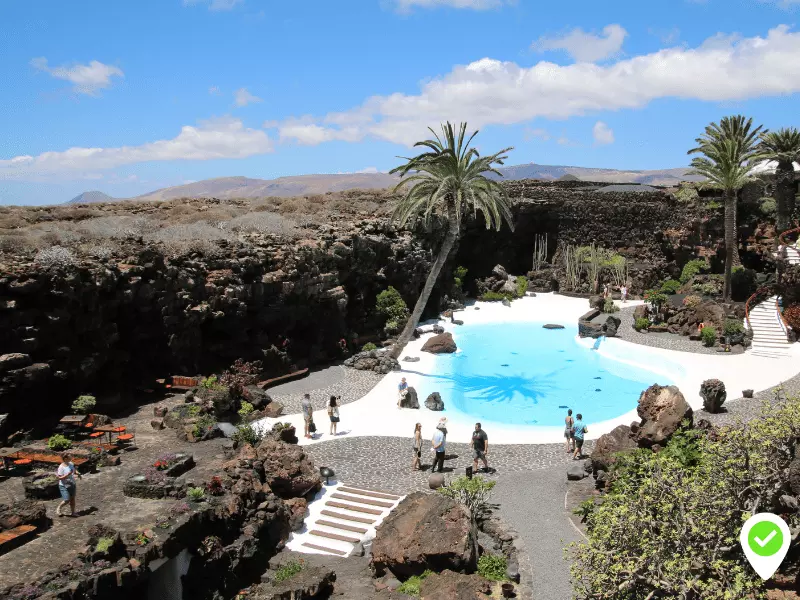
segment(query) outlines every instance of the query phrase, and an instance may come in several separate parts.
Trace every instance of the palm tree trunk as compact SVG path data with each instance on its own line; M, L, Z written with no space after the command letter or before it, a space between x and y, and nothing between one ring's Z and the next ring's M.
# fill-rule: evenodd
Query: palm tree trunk
M733 191L733 200L732 204L733 218L733 226L732 266L741 266L741 261L738 249L739 238L738 237L738 191ZM726 202L725 214L726 224L726 232L728 227L727 223L728 215L727 210L727 199Z
M776 170L776 179L774 196L776 201L776 220L777 234L782 233L790 228L790 219L793 211L794 197L794 171L793 164L788 161L780 161Z
M724 291L723 289L723 298L726 302L730 300L731 292L731 277L734 258L734 252L736 248L736 190L725 190L724 217L725 243Z
M448 214L448 229L437 256L431 268L422 291L405 326L394 345L389 352L390 357L397 359L412 336L426 306L434 286L459 233L459 226L453 198L448 198L447 204Z

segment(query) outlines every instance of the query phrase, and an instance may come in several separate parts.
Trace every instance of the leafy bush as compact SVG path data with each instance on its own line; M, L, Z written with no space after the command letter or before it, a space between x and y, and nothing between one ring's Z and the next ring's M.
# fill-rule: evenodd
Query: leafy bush
M614 313L619 311L619 308L611 298L607 298L604 303L603 310L604 313Z
M635 320L634 324L634 328L638 331L647 330L650 324L649 320L645 317L640 317Z
M691 203L695 201L699 198L699 193L694 187L681 185L673 194L678 201L682 203Z
M573 561L571 571L575 594L579 598L637 599L652 598L701 598L705 600L726 600L765 597L764 583L751 568L739 544L741 526L753 514L772 510L781 505L778 498L785 493L786 475L794 455L793 446L800 423L800 397L776 404L765 402L760 417L746 423L720 428L713 435L692 431L674 437L662 452L638 451L627 454L615 466L611 474L611 487L600 503L587 513L587 542L570 545ZM796 516L789 516L790 528L796 525Z
M201 501L205 497L205 493L202 487L192 487L187 490L187 496L190 501L197 502Z
M783 318L794 331L800 332L800 304L794 304L784 309L783 314Z
M477 298L482 301L492 302L495 301L501 301L507 299L512 301L515 297L514 295L508 292L500 292L488 291L481 295Z
M458 293L463 293L463 287L465 278L468 271L465 267L459 265L454 271L454 286Z
M522 275L516 277L516 289L517 297L524 297L526 293L528 285L528 280L526 276Z
M709 267L705 260L699 259L694 259L686 263L683 268L680 278L680 283L687 283L696 275L702 272L706 272L709 268Z
M263 434L249 423L245 424L239 425L233 435L233 439L235 440L240 444L248 444L254 447L258 445L263 439Z
M679 281L672 279L663 282L661 285L660 291L665 294L672 295L677 293L681 285Z
M362 347L362 351L366 352L368 351L372 351L377 349L377 347L374 343L370 342L368 342Z
M469 478L464 475L453 480L447 485L437 489L438 492L458 502L467 508L473 519L476 519L478 515L485 507L492 489L497 482L483 479L482 477L476 476Z
M728 336L733 335L740 334L744 332L744 328L742 322L734 319L727 319L724 324L723 331L724 335Z
M201 408L195 404L187 406L185 412L186 416L191 418L199 416Z
M661 292L660 290L651 289L644 292L644 300L653 307L656 312L663 304L667 302L667 295Z
M217 419L211 415L206 414L199 417L198 421L194 424L193 431L193 436L196 438L200 438L217 424Z
M239 416L244 419L246 418L255 411L254 407L251 403L246 401L242 401L240 409L238 411Z
M736 266L732 268L731 283L731 292L733 300L740 301L746 300L757 288L757 275L755 271L751 269L747 269L741 266Z
M75 254L70 249L60 246L54 246L39 250L35 259L38 264L45 268L56 267L63 267L75 264L77 261Z
M421 575L410 577L397 588L397 592L411 596L419 597L420 593L420 588L422 581L434 573L430 570L425 570Z
M702 344L707 347L711 347L715 345L717 338L717 330L713 327L707 326L702 329L700 333Z
M262 371L262 362L258 361L246 362L241 359L237 359L229 369L225 370L219 379L219 383L228 388L230 392L236 396L240 396L245 387L256 384Z
M98 541L94 551L102 553L108 552L114 543L114 538L110 537L101 537Z
M219 383L217 375L211 375L201 381L200 386L205 389L219 389L224 387Z
M505 556L501 555L495 555L486 553L481 556L478 561L478 574L486 579L493 581L505 581L507 578L507 560Z
M96 397L89 395L81 395L72 402L71 409L74 414L80 414L85 415L91 413L96 404Z
M51 450L55 451L59 451L69 449L72 445L72 441L67 438L61 434L56 434L48 439L47 443L47 447Z
M683 306L691 308L697 306L702 302L702 297L695 295L689 295L684 298L682 302Z
M399 292L394 287L390 286L388 288L377 295L376 302L376 311L383 316L387 322L393 321L396 324L405 324L409 316L409 312L406 304Z
M764 197L759 200L760 205L760 209L763 214L768 217L775 217L777 209L777 204L775 199L771 197Z
M272 579L273 583L280 583L292 577L302 571L303 565L297 561L289 561L276 570L275 574Z

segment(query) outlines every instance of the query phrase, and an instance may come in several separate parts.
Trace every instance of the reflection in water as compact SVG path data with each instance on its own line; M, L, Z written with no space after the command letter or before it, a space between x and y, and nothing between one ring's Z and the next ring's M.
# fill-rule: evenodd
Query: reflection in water
M428 378L448 381L455 385L455 389L460 390L466 396L492 402L503 402L511 401L517 394L536 404L550 392L556 389L555 378L560 369L549 373L534 376L494 374L490 375L459 373L448 375L429 375Z

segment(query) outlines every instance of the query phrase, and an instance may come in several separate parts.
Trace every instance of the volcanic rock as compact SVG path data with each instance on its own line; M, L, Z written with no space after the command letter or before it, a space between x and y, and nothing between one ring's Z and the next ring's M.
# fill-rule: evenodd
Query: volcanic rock
M359 370L366 370L381 374L386 374L392 371L401 369L397 360L389 356L388 353L382 350L372 350L359 353L345 360L343 365Z
M444 403L439 393L437 392L433 392L426 398L425 403L426 408L433 411L440 411L444 410Z
M617 458L616 454L620 452L624 452L633 450L637 448L637 444L632 434L631 427L624 425L619 425L610 432L603 435L596 441L591 455L592 465L595 472L606 471L616 462Z
M423 351L435 354L446 353L456 353L457 347L451 333L446 332L441 334L433 336L426 341L421 349Z
M265 481L276 495L284 499L306 497L321 490L321 481L319 473L311 461L300 446L281 442L271 437L267 437L261 442L256 450L258 460L262 461L265 474Z
M722 406L726 399L727 395L724 383L718 379L710 379L702 382L700 389L699 394L703 399L703 407L707 412L714 413L720 412Z
M420 407L416 390L412 387L407 387L407 393L400 400L400 407L403 408L419 409Z
M461 573L456 573L450 570L446 570L440 573L435 573L425 578L420 586L420 600L486 600L491 593L492 586L489 581L475 574L468 575Z
M641 421L640 426L634 437L640 447L651 447L655 445L664 446L671 436L681 428L683 420L688 420L688 425L691 426L693 411L678 388L674 386L662 386L654 384L641 393L639 400L637 411Z
M285 580L277 583L259 585L255 594L255 600L287 600L321 598L328 598L333 590L336 579L336 573L331 569L314 565L306 565L301 571Z
M562 329L566 328L562 325L558 324L547 324L543 325L543 328L548 329Z
M402 578L421 574L427 569L438 571L449 569L461 572L472 563L471 527L469 517L464 508L449 498L437 493L414 492L405 498L393 512L378 526L372 548L371 564L377 576L383 576L387 570Z

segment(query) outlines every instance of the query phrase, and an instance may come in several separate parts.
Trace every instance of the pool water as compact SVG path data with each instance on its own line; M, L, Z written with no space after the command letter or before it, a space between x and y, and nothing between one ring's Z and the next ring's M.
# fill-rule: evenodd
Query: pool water
M654 383L668 385L674 383L651 371L607 358L576 342L577 329L573 327L557 330L545 330L540 323L494 323L458 327L454 332L459 350L456 354L436 356L435 375L424 375L415 382L421 402L432 392L437 391L442 395L447 413L459 412L481 421L519 425L562 426L567 408L583 414L585 422L598 422L618 417L635 408L641 392Z

